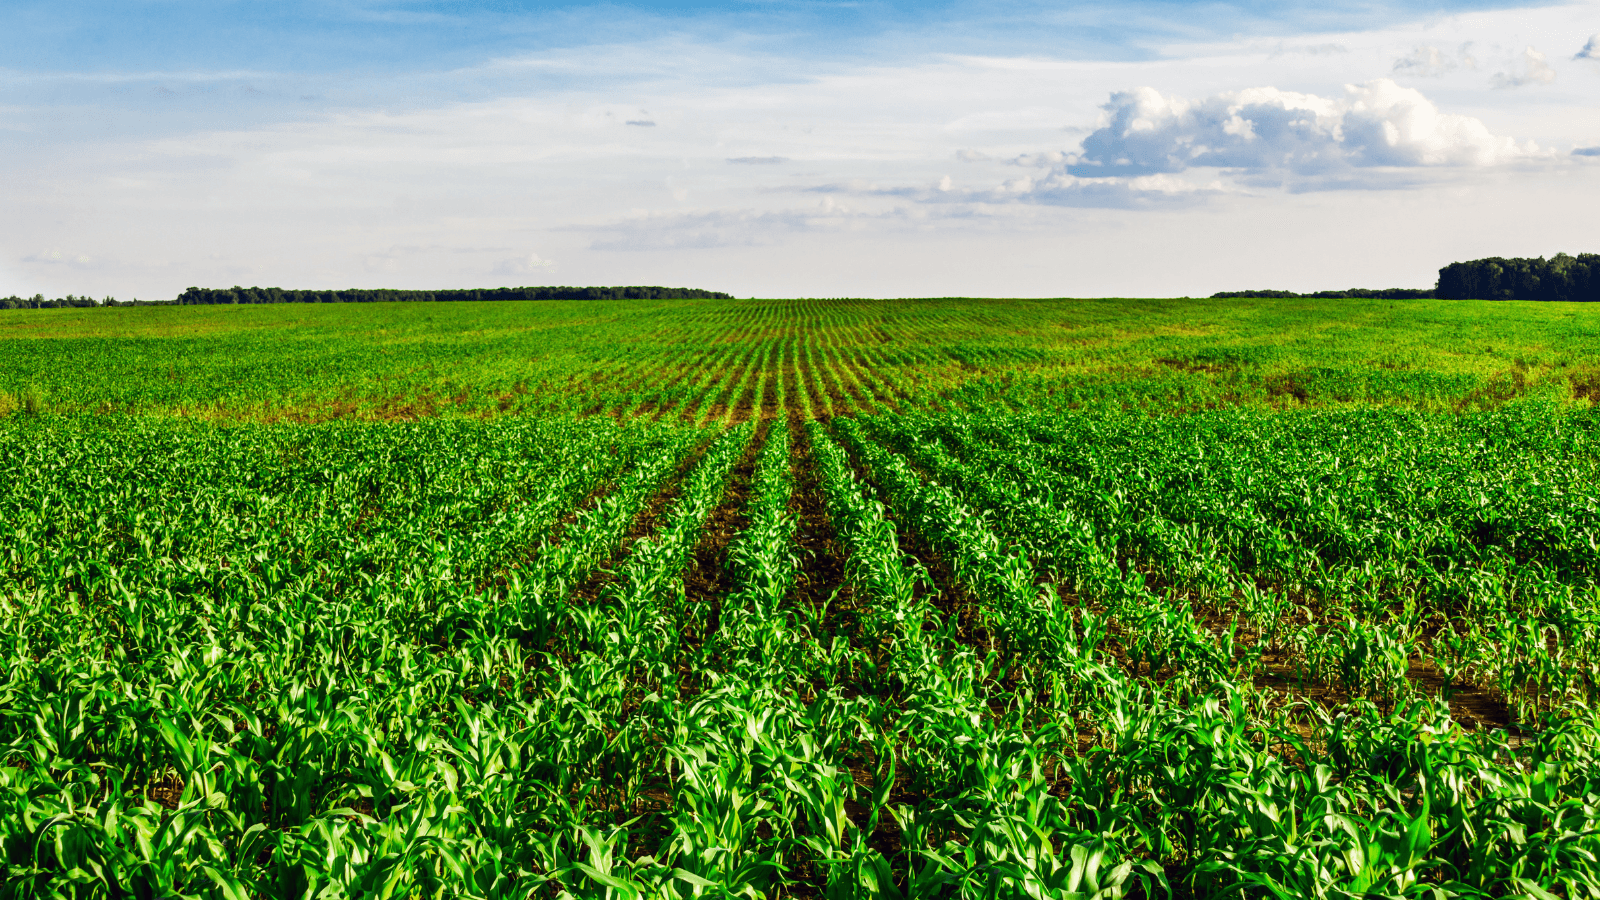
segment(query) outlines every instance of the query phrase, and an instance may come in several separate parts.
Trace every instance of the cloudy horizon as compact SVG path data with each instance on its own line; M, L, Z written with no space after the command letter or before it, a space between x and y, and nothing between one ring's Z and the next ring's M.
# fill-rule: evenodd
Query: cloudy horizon
M0 183L9 213L0 227L0 293L170 298L189 285L434 288L553 284L668 284L763 296L1168 296L1250 288L1428 287L1439 267L1456 259L1600 251L1600 1L1554 5L1336 6L1148 2L1134 5L623 4L540 7L388 0L300 8L239 2L47 5L30 1L0 15Z

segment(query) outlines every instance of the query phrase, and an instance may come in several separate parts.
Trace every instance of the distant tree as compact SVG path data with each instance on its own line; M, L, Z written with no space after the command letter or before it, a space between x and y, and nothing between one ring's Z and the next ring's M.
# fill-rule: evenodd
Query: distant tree
M1600 301L1600 254L1581 254L1576 257L1559 253L1549 259L1507 258L1494 257L1449 264L1440 270L1435 294L1444 299L1529 300L1544 301L1587 302Z
M587 287L552 286L424 291L384 289L304 290L234 286L224 290L189 287L172 302L181 305L193 305L223 303L323 303L354 302L456 302L463 301L685 299L733 299L731 294L698 289L651 286Z
M1388 289L1369 289L1354 288L1338 291L1323 291L1308 293L1299 293L1282 290L1264 290L1219 292L1211 296L1220 299L1235 298L1294 298L1317 299L1426 299L1434 296L1434 290L1424 289L1392 288Z

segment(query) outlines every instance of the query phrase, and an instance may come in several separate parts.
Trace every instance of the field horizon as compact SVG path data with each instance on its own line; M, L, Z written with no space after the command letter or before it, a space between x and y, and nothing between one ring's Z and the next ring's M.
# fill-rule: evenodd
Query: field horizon
M0 311L0 338L10 347L0 360L0 413L28 398L58 411L154 412L266 421L413 420L430 416L568 412L739 419L754 414L740 408L765 381L788 382L786 409L807 418L887 406L986 402L1003 392L1042 391L1063 403L1136 403L1152 409L1246 404L1395 403L1428 409L1479 408L1519 398L1587 402L1600 395L1600 308L1579 304L1506 301L1240 299L928 299L562 301L155 307Z

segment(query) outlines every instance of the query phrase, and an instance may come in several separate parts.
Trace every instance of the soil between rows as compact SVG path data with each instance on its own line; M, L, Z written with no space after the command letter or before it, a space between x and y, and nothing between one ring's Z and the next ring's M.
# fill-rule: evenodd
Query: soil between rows
M758 422L755 432L731 474L724 496L703 527L700 540L694 550L693 559L684 574L685 595L689 604L708 606L703 634L698 637L702 644L713 636L719 628L722 598L734 589L733 575L726 563L728 546L749 524L747 506L756 463L769 431L769 421L764 419Z

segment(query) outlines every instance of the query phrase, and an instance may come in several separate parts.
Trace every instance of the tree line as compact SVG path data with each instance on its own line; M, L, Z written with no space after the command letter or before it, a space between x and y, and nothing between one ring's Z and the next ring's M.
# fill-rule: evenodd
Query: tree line
M1355 289L1306 293L1277 290L1226 291L1213 294L1213 298L1404 299L1428 298L1581 302L1600 302L1600 254L1581 254L1575 257L1563 252L1549 258L1507 258L1495 257L1452 263L1442 268L1434 289Z
M1372 299L1427 299L1435 296L1435 291L1428 289L1411 289L1401 288L1379 289L1353 289L1300 293L1283 290L1255 290L1218 292L1210 296L1218 299L1241 298Z
M69 294L62 298L48 299L42 294L37 294L31 297L11 296L0 298L0 309L39 309L129 305L151 305L134 301L130 303L120 303L110 296L98 301L89 296L77 296Z
M1435 295L1447 299L1468 299L1600 302L1600 254L1581 254L1575 257L1560 252L1550 258L1489 258L1453 263L1441 269Z
M673 288L654 286L578 287L554 286L476 289L414 290L386 289L301 290L236 286L224 289L188 288L174 301L180 305L304 303L421 302L540 300L638 300L661 299L733 299L731 294L688 288Z
M109 296L99 300L86 295L47 299L44 295L0 297L0 309L42 309L117 306L308 303L418 302L538 300L723 299L734 299L731 294L690 288L672 288L656 286L577 287L559 286L478 289L412 290L384 289L304 290L236 286L224 289L189 288L173 300L151 301L119 301Z

